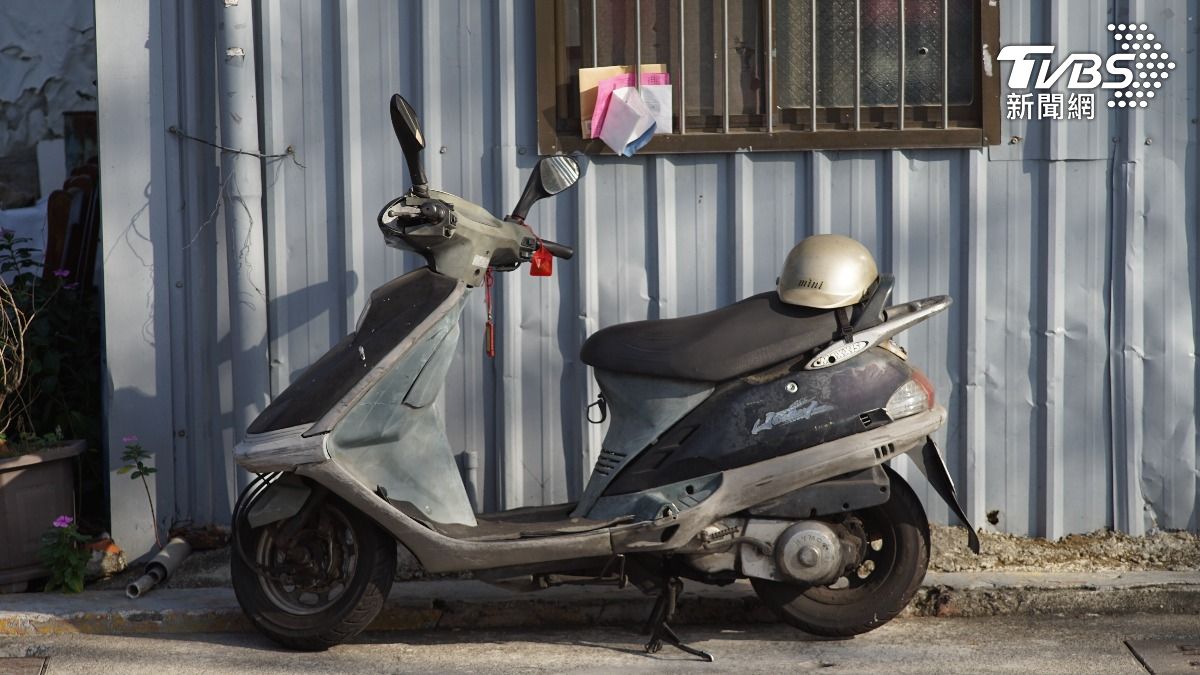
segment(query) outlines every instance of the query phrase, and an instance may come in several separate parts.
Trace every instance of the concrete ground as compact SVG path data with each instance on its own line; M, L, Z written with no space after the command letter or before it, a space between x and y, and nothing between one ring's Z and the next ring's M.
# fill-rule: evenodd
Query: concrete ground
M1132 614L1136 613L1200 615L1200 572L1139 572L1097 573L929 573L905 613L910 616L973 618L1016 615L1071 616ZM534 593L519 593L467 579L395 583L385 608L371 626L377 630L529 629L632 625L646 619L654 600L631 587L620 589L610 586L561 586ZM0 596L0 636L30 636L71 633L122 635L237 632L251 629L230 588L157 589L136 600L127 599L121 590L87 591L79 594L33 593ZM722 588L687 582L674 621L679 625L773 623L778 619L759 602L749 583L742 581Z
M188 587L163 587L136 601L126 599L118 584L76 595L32 593L0 596L0 675L45 673L238 673L547 672L705 672L978 673L1200 673L1200 570L974 571L930 572L904 616L869 634L847 641L821 641L779 624L744 582L720 588L687 583L674 624L685 640L714 654L717 663L708 664L668 647L655 656L642 653L645 637L635 633L654 601L631 588L567 586L523 595L466 579L396 583L384 610L365 636L324 653L306 654L283 651L251 629L227 584L219 552L183 579Z
M642 653L643 636L616 628L422 631L369 633L354 642L316 655L284 651L255 633L131 636L68 635L0 638L0 656L32 657L21 661L0 658L0 673L36 672L44 663L47 673L119 672L132 674L248 672L252 673L555 672L803 672L811 670L834 673L1147 673L1124 642L1163 640L1153 673L1192 672L1189 660L1200 661L1200 616L1134 614L1104 617L1033 616L974 618L902 618L853 640L821 641L779 624L680 627L684 639L715 654L716 662L709 665L668 647L655 656ZM14 670L21 663L30 670Z

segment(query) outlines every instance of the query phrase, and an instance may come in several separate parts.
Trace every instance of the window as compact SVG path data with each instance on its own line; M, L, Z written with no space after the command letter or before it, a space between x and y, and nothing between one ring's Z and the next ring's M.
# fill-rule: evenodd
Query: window
M598 139L582 139L578 70L592 66L665 64L672 82L673 133L657 135L641 153L710 152L761 150L946 147L976 147L999 142L999 73L985 75L983 59L998 50L999 12L993 0L538 0L536 11L539 147L543 154L579 151L591 153L610 152Z

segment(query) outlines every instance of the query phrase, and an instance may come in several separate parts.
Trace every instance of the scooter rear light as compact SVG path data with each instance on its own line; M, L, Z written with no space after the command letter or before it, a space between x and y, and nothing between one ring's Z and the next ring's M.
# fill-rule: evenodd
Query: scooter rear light
M927 407L932 408L935 403L935 391L932 382L919 370L913 367L912 372L912 377L922 388L926 394L928 400Z
M934 393L932 385L922 373L914 369L911 379L897 389L889 399L885 408L890 418L894 420L914 415L932 408L934 400Z

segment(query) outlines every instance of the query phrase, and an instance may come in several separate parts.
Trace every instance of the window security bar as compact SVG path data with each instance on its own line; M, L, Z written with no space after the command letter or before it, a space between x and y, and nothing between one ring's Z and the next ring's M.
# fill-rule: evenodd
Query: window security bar
M760 0L765 26L765 125L767 133L774 133L776 129L775 52L775 0ZM678 91L678 134L687 134L687 61L686 0L678 0L679 67L673 75ZM906 42L907 37L905 0L896 0L898 39L897 62L898 68L896 129L905 130L907 83ZM940 129L950 129L949 0L941 0ZM808 131L818 131L818 0L810 0L809 117ZM863 39L862 0L854 0L854 81L853 130L862 131L862 45ZM729 56L730 18L728 0L722 0L722 129L725 134L731 131ZM635 86L641 88L642 59L642 0L635 0L634 30L635 34ZM597 0L591 0L590 25L592 66L599 66L599 46L597 19Z

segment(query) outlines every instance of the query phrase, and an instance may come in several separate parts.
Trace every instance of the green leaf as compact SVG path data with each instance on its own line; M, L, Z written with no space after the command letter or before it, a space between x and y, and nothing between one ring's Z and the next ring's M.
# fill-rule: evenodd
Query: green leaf
M127 465L121 467L117 469L117 474L126 474L133 470L135 467Z

